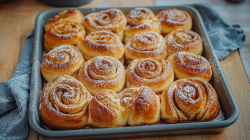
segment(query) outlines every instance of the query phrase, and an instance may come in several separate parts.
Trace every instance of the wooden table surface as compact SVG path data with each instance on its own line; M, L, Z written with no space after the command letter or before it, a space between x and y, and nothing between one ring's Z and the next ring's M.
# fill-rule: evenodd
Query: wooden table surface
M0 82L10 79L17 65L26 37L34 26L36 16L44 10L52 8L39 2L38 0L7 0L7 2L0 2L0 68ZM222 67L233 94L238 106L240 115L237 121L220 134L193 135L175 136L140 138L135 139L145 140L152 139L156 140L171 139L175 140L184 139L188 140L191 139L202 139L206 140L211 139L219 140L224 139L228 139L232 140L239 139L249 139L250 135L250 112L249 108L250 104L250 86L242 63L238 51L234 51L233 53L223 60L219 61ZM94 0L88 4L80 7L116 7L139 6L168 5L173 5L189 3L197 3L201 2L210 3L217 12L227 21L231 23L239 23L243 28L245 32L248 44L250 43L250 1L246 0L244 3L238 4L230 4L223 0L193 0L183 3L183 0L108 0ZM30 129L28 139L31 140L42 140L43 138Z

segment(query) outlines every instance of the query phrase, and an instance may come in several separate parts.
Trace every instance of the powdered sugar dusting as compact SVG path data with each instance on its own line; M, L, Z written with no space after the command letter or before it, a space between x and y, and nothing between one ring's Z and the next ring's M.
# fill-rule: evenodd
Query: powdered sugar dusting
M88 102L91 97L84 87L79 81L74 78L70 76L65 75L61 75L53 79L47 83L43 90L43 92L41 96L40 105L40 110L43 109L47 109L61 116L74 116L74 114L81 114L85 105L89 103Z
M169 101L172 109L181 112L189 117L190 118L187 119L191 121L196 119L198 120L205 119L201 117L203 117L210 118L208 117L213 116L218 113L217 112L217 107L219 106L216 93L215 92L212 86L207 82L198 78L195 78L191 79L184 79L176 81L172 83L166 94L168 94L167 99L164 99ZM196 114L189 113L192 112ZM177 107L174 106L176 105Z
M127 15L128 25L132 26L136 26L144 23L152 24L157 21L157 20L151 10L146 8L136 8L132 10L131 10L129 14Z
M142 16L142 12L146 13L148 19L150 14L149 13L149 9L147 8L136 8L130 11L130 17L133 18L138 18Z
M105 89L108 86L113 85L118 86L118 79L119 81L121 77L125 70L121 62L118 60L112 57L106 56L98 56L86 62L83 67L80 73L81 73L81 78L85 78L82 80L87 83L92 83L92 86L95 88L101 88ZM100 74L102 73L97 73L89 67L93 62L96 66L94 67L100 68L104 68L104 66L107 61L110 65L110 67L105 67L108 69L103 69L103 72L109 74L110 72L112 72L112 74L107 76ZM114 70L110 71L110 68ZM97 70L99 71L101 69ZM95 79L96 78L98 79ZM110 78L112 79L109 79Z
M131 62L131 63L127 69L127 71L128 79L127 79L130 83L131 84L139 86L148 86L152 85L152 86L160 83L164 83L170 77L171 77L172 72L171 71L172 69L169 62L164 62L164 60L159 59L155 60L155 59L148 58L148 59L139 60L135 60ZM154 63L155 65L156 63L155 67L162 67L162 71L161 72L154 75L150 78L146 78L148 77L142 75L138 75L138 70L140 71L141 69L137 69L140 68L141 67L137 66L139 64L139 61L145 61L146 64L148 60L149 61L159 61ZM139 67L137 68L135 67Z
M175 95L179 97L183 102L187 102L191 104L194 104L200 101L200 98L196 98L198 99L194 98L198 95L195 95L199 93L196 93L200 91L195 91L200 88L198 84L194 83L193 86L189 85L190 84L183 86L183 84L179 84L177 88L175 90L176 95L175 93ZM177 103L178 105L178 102Z
M209 45L206 38L204 37L201 38L202 40L204 51L211 51L211 55L213 56L207 56L209 57L208 61L210 64L212 69L213 75L212 74L213 80L212 78L213 82L213 84L215 88L217 84L218 85L220 78L221 73L219 72L223 71L220 66L221 65L217 65L221 63L217 60L219 59L214 59L211 57L217 58L216 54L213 49L209 49Z
M85 39L84 42L90 49L89 50L93 51L91 52L96 52L96 51L100 52L105 55L110 53L113 52L114 54L117 49L123 50L119 48L123 46L120 40L116 36L116 35L111 32L103 30L104 31L98 31L90 33Z
M173 10L167 9L169 10L163 11L163 13L160 19L159 18L160 23L162 21L166 22L170 24L185 24L187 21L188 16L186 12L179 10Z
M112 31L117 32L120 26L124 25L124 24L126 21L126 19L122 13L119 9L110 9L108 10L102 11L99 13L92 13L85 16L85 20L87 20L90 25L97 30L106 29ZM118 16L123 16L119 19L121 20L116 21L118 18ZM110 11L111 15L108 14ZM110 19L108 20L104 20L106 19ZM107 18L104 19L104 17L105 17Z
M110 90L104 90L100 92L95 96L95 97L101 105L105 107L110 114L111 112L112 116L116 116L118 117L119 113L118 115L120 108L121 110L120 100L116 94L116 93ZM102 111L99 107L98 111L99 109L100 114L102 114L101 111Z
M125 29L125 30L129 30L128 29L133 31L134 30L150 30L150 28L156 28L160 26L157 23L158 20L157 19L151 10L147 8L136 8L132 10L131 10L129 14L127 16L128 24ZM126 36L126 33L125 34Z
M157 99L158 97L149 87L143 86L136 88L128 88L120 92L119 94L121 101L121 105L126 108L132 112L134 112L130 115L136 115L137 119L138 118L144 117L142 116L147 114L142 113L137 113L137 111L142 111L146 113L149 111L154 114L157 113L157 106L158 108Z
M209 75L210 73L210 65L209 63L204 57L196 55L191 53L185 52L179 52L175 54L173 60L174 58L174 64L172 65L177 65L179 70L179 68L183 69L182 68L192 73L199 73L203 75L208 73Z
M51 34L56 36L57 37L66 39L67 38L71 38L77 36L81 36L85 34L85 32L81 25L75 22L67 21L63 21L65 22L61 22L51 27L49 31L50 33Z
M167 44L169 44L170 45L166 45L169 47L170 51L173 50L176 52L177 51L182 51L184 49L189 49L193 47L201 41L201 40L198 34L192 31L185 30L179 29L178 30L172 31L168 36L167 41L166 39ZM189 36L189 38L185 38L183 37L184 35L187 36Z
M132 39L132 40L127 43L125 47L125 54L126 53L132 54L134 53L138 55L140 58L140 55L145 56L147 57L145 58L152 57L156 57L160 55L161 56L165 54L166 54L166 47L164 39L159 35L157 33L151 32L146 32L144 33L136 34ZM126 51L127 49L129 51L127 52ZM126 54L125 55L126 58ZM136 57L135 55L134 57Z
M68 45L62 45L60 46L55 48L49 52L45 55L43 60L42 67L48 68L52 68L54 72L55 71L58 71L62 69L62 68L67 69L71 68L70 67L73 63L77 63L76 60L81 60L78 58L82 58L83 59L81 54L75 47Z
M156 23L151 23L153 24L147 23L143 23L135 26L127 25L125 29L126 30L130 29L135 30L147 29L152 28L158 24Z

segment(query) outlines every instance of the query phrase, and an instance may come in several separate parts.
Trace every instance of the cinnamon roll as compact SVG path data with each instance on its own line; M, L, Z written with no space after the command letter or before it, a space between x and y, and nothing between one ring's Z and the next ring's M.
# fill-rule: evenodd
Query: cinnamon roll
M79 23L81 25L83 22L83 16L81 12L79 10L75 9L68 9L70 10L66 10L62 12L61 12L53 18L49 19L46 25L45 26L45 30L46 32L49 31L50 27L51 27L58 23L65 21L70 21Z
M159 121L160 119L160 103L159 98L150 88L146 86L141 86L143 87L133 88L129 88L125 89L119 93L120 103L121 101L121 106L125 108L127 113L129 113L129 115L127 119L127 124L131 126L138 125L148 125L153 124Z
M113 33L108 31L94 31L96 32L92 32L85 37L85 39L80 42L78 46L79 49L83 55L87 60L91 59L96 56L111 56L119 60L123 63L124 63L124 59L123 54L124 56L124 50L123 45L119 38Z
M140 33L135 35L125 46L124 51L125 49L124 55L125 53L125 60L126 64L128 64L132 61L136 59L151 58L153 58L166 59L167 53L167 52L164 39L163 38L161 35L153 32L143 32L145 33Z
M108 9L110 10L106 10L89 14L90 15L85 16L84 21L83 23L85 28L88 33L96 31L105 30L110 31L114 33L119 37L122 42L123 40L124 34L124 30L126 26L127 22L126 18L122 12L118 9Z
M77 75L80 68L85 61L82 55L78 49L76 47L68 45L64 45L57 47L52 50L45 55L41 66L41 72L46 81L50 81L51 79L55 77L63 74L70 75L76 78Z
M122 90L125 84L126 79L125 74L125 70L123 64L118 60L112 57L108 56L98 56L91 59L84 64L80 70L78 76L78 78L88 90L92 95L95 95L103 89L110 89L116 92L118 92Z
M219 114L220 108L216 92L215 91L211 85L207 82L201 79L197 78L192 78L194 79L182 79L174 82L170 85L162 92L161 103L161 118L165 120L166 123L175 123L185 121L196 121L200 122L209 121L213 119Z
M70 76L66 75L61 75L59 76L54 78L46 84L41 94L39 110L41 118L46 124L52 128L57 129L63 130L70 129L79 129L86 125L88 117L88 109L87 111L89 101L91 97L91 95L85 88L81 82L80 82L76 79Z
M85 31L82 25L79 24L75 22L68 21L64 21L54 25L45 33L44 38L44 47L46 52L48 52L54 48L61 45L72 45L76 47L77 47L78 43L83 39L85 35Z
M182 29L191 30L192 26L192 21L191 17L186 11L174 9L167 9L163 11L162 11L155 16L158 18L160 26L161 26L161 33L163 34L167 34L173 31L174 30L178 29Z
M167 59L172 65L174 70L174 74L176 79L191 78L200 78L208 82L209 82L212 76L212 71L211 67L209 63L204 57L196 55L191 53L185 52L179 52L177 53L172 55Z
M103 89L105 90L102 90L92 98L89 104L89 116L87 124L90 126L95 127L104 128L117 127L121 127L126 125L127 115L125 115L125 111L124 107L122 107L119 101L120 101L117 95L114 91L107 89Z
M135 34L143 32L154 32L160 34L160 26L157 24L158 20L155 16L153 12L150 9L146 8L136 8L132 10L127 14L127 20L128 24L125 29L125 32L124 43L127 43Z
M203 50L202 41L199 35L196 33L195 32L181 29L176 29L178 30L175 30L170 33L165 37L167 50L168 56L169 56L176 53L176 52L180 52L183 51L192 53L198 55L202 55Z
M158 94L162 92L166 87L174 81L174 72L170 62L160 59L146 58L148 59L141 59L132 61L128 67L127 70L126 74L127 78L126 87L130 88L131 87L149 86L152 90Z

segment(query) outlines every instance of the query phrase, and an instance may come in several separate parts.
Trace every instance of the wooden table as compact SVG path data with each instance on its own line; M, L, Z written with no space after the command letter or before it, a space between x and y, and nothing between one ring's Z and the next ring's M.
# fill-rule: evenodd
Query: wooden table
M52 7L44 5L37 0L10 0L7 2L0 2L0 50L0 82L10 79L17 65L26 37L34 26L36 16L41 12ZM238 106L240 114L237 121L223 132L219 134L193 135L177 136L146 138L136 138L139 139L172 139L176 140L181 139L202 139L206 140L211 139L249 139L250 135L250 112L249 108L250 104L250 85L246 76L246 74L237 50L225 59L220 62ZM250 43L250 0L238 5L228 3L223 0L220 1L216 0L191 0L184 3L194 3L203 2L210 3L213 7L227 21L231 23L239 23L242 25L245 32L248 43ZM161 5L163 4L168 5L185 4L180 0L170 0L166 1L162 0L93 0L92 2L80 7L114 7L137 6L146 6ZM43 138L30 129L28 139L33 140L37 139L42 140Z

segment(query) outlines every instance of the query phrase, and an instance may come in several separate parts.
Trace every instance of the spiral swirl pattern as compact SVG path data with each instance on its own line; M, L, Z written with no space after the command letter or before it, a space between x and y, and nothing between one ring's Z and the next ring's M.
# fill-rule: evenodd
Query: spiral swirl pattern
M126 79L125 76L125 70L123 64L118 60L112 57L108 56L98 56L93 58L86 62L80 70L79 73L78 78L84 85L89 91L92 95L96 95L97 93L103 89L110 89L116 92L117 92L121 91L125 84Z
M63 74L70 75L74 77L76 77L79 70L81 66L85 61L82 55L78 49L78 48L68 45L63 45L58 47L57 47L52 50L44 56L43 61L41 67L41 72L44 78L48 81L55 77Z
M180 121L197 121L201 122L205 121L209 121L213 119L219 114L220 108L216 92L215 91L211 85L207 82L201 79L197 78L192 78L194 79L182 79L174 82L170 85L162 92L161 105L161 113L162 111L161 118L163 119L168 123L176 123Z
M130 114L127 119L127 124L132 126L135 125L146 125L153 124L159 121L160 119L160 103L159 98L153 91L153 90L146 86L140 86L142 87L134 88L127 88L120 92L118 96L119 96L121 105L122 107L126 108L126 113Z
M90 93L84 87L81 82L70 76L66 75L61 75L59 76L54 78L46 84L43 90L40 101L40 115L43 121L48 125L53 128L58 129L78 129L86 125L88 116L88 112L87 109L89 100L91 97Z
M66 10L61 12L53 18L49 19L46 25L45 26L45 30L46 32L49 31L50 27L51 27L58 23L65 21L69 21L79 23L81 25L83 22L83 16L81 12L79 10L75 9L68 9L70 10Z
M158 13L156 17L159 19L159 22L162 29L162 34L167 34L174 30L178 29L182 29L191 30L192 26L192 21L191 17L186 11L174 9L167 9Z
M136 59L151 58L153 58L166 59L167 53L166 49L165 42L162 36L156 33L152 32L143 32L145 33L140 33L135 35L125 46L125 62L128 64L132 61Z
M118 127L125 126L126 124L126 116L124 116L125 110L120 104L119 99L117 95L114 91L106 89L103 89L105 90L101 90L97 95L96 93L95 97L90 101L89 106L89 114L88 125L95 127L101 127L99 128L108 127Z
M78 43L83 39L85 35L85 31L82 25L75 22L68 21L64 21L64 22L59 23L51 27L50 30L45 33L44 39L44 47L46 52L48 52L54 48L61 45L72 45L76 47L77 47Z
M202 41L199 35L196 33L195 32L186 30L179 29L172 32L165 37L168 54L168 56L169 56L178 52L179 52L183 51L192 53L197 55L201 55L203 51Z
M87 35L84 40L82 40L78 46L84 57L88 60L96 56L111 56L119 60L123 63L124 63L124 59L123 54L124 56L124 50L123 45L119 38L113 33L108 31L96 31Z
M125 34L124 43L127 43L135 34L143 32L147 32L152 31L150 32L160 33L160 26L157 24L158 20L155 16L153 12L150 9L146 8L136 8L132 10L127 14L127 16L128 24L125 29Z
M118 9L108 9L110 10L106 10L95 13L92 13L88 15L84 18L84 23L83 21L84 26L88 32L92 32L96 31L105 30L115 33L120 39L121 40L123 40L124 30L126 26L127 22L126 18L122 12Z
M191 78L200 78L208 82L209 82L212 76L212 71L211 67L209 63L204 57L196 55L191 53L185 52L179 52L175 54L170 56L167 60L172 64L174 70L175 76L176 79Z
M157 93L157 94L162 92L166 87L174 81L174 72L172 67L170 63L165 60L148 58L149 59L141 59L132 61L130 65L128 66L127 71L127 81L126 85L128 88L133 87L147 86L151 88L153 91Z

